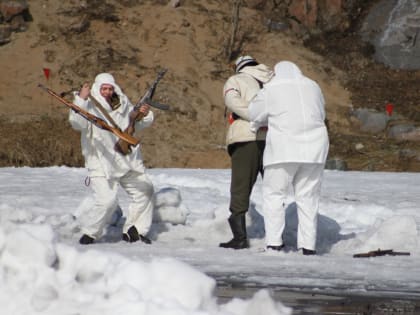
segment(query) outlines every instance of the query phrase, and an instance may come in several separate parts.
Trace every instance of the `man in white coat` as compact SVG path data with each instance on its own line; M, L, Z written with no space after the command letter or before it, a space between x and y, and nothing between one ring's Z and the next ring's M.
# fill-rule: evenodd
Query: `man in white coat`
M317 219L322 178L329 147L328 133L325 123L325 104L322 92L317 83L304 76L299 68L292 62L282 61L275 66L273 79L259 93L251 103L249 109L252 129L256 130L262 126L268 126L263 162L264 166L263 191L263 208L266 236L267 249L280 250L284 247L282 236L285 225L285 218L286 200L289 190L289 185L292 185L298 212L298 224L297 245L304 255L311 255L316 254L316 243Z
M125 190L131 199L125 221L122 238L128 242L134 242L139 240L147 244L152 243L146 236L152 224L153 198L153 184L146 174L139 145L133 147L130 153L124 155L116 151L114 147L118 139L113 133L99 128L71 110L69 116L69 120L73 128L81 132L81 140L82 152L85 159L85 165L89 172L90 184L93 190L95 203L92 209L83 213L79 219L81 227L82 235L79 241L82 244L91 244L102 235L103 229L110 219L117 206L117 194L119 185ZM136 131L152 125L154 116L148 105L142 105L138 111L133 111L134 107L116 83L113 76L107 72L97 75L91 89L88 84L84 84L79 93L75 94L74 103L83 109L105 120L111 125L115 123L123 130L128 126L130 114L137 120ZM102 112L106 111L108 115Z

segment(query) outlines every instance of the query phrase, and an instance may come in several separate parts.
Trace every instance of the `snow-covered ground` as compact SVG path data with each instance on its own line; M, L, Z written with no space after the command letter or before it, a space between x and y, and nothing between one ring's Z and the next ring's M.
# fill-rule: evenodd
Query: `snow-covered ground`
M114 217L114 224L100 242L87 246L78 245L80 235L75 218L92 204L90 188L83 185L87 172L83 169L63 167L26 168L0 168L0 303L3 314L172 314L265 314L272 315L289 314L291 310L271 297L270 290L262 289L249 299L235 299L226 303L218 303L215 293L216 282L238 282L264 288L280 287L298 290L303 289L321 293L331 293L420 298L420 240L418 232L420 225L420 173L374 173L326 171L323 184L318 231L317 256L304 256L296 250L296 210L292 199L286 212L287 224L284 237L287 247L285 252L264 251L264 234L261 204L261 181L255 186L247 224L251 243L251 249L237 251L219 248L217 243L231 239L231 233L226 220L228 216L230 170L178 169L152 169L148 171L156 190L156 217L150 234L153 244L127 243L120 240L122 218ZM372 258L353 258L354 254L379 249L410 252L410 256L387 256ZM121 208L125 209L129 200L122 190L119 195Z

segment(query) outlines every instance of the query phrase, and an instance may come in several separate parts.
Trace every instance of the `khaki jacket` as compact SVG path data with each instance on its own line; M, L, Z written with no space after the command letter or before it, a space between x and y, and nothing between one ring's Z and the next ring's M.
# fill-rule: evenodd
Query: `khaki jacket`
M271 79L273 73L266 65L260 64L255 66L246 66L238 73L230 77L225 83L223 91L225 105L230 113L235 113L239 118L234 121L229 127L226 138L227 145L238 142L245 142L259 140L265 140L266 131L260 129L257 133L252 133L250 126L249 112L248 107L250 102L260 90L260 85L258 81L265 83Z

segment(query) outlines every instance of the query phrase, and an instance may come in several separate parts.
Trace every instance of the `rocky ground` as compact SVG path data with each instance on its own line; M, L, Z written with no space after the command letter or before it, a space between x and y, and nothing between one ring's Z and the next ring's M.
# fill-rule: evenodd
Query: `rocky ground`
M345 161L349 170L416 171L420 169L420 147L417 141L389 137L388 129L399 120L417 128L420 120L418 91L420 72L390 69L372 60L373 48L360 40L358 30L365 14L376 1L352 1L353 5L336 16L319 5L319 13L334 25L310 28L311 15L300 17L299 6L291 7L299 1L279 1L247 1L240 9L238 30L232 43L233 3L219 0L199 1L150 1L62 1L34 0L27 3L26 14L14 24L20 25L0 47L0 133L0 166L38 166L61 165L80 166L84 164L80 153L79 134L71 129L67 121L67 109L37 87L40 82L60 93L76 89L84 82L91 82L98 72L112 72L132 101L137 100L153 80L159 69L168 68L167 73L156 91L156 99L171 105L170 112L156 111L156 121L153 127L140 133L146 164L150 167L226 168L230 165L224 146L226 124L221 88L231 72L230 63L238 53L246 53L271 66L280 60L290 60L297 63L307 75L319 82L326 96L331 140L330 160ZM357 108L366 108L382 114L388 102L395 104L394 119L389 120L385 129L374 132L363 131L361 123L353 114ZM42 71L46 68L50 69L48 80ZM0 23L8 23L4 13ZM280 15L285 18L275 20Z
M419 148L419 138L417 134L412 140L398 139L390 136L390 128L407 124L418 129L420 122L420 100L417 88L420 82L420 71L410 71L394 70L374 61L372 57L373 49L370 45L360 40L358 33L358 23L356 22L353 30L340 34L325 34L320 38L313 37L306 42L306 46L325 57L346 74L343 84L350 93L352 108L343 118L351 122L348 130L339 128L330 130L331 134L331 143L330 158L339 157L347 161L352 169L363 170L411 171L420 171ZM385 105L391 102L394 106L394 111L384 130L369 132L361 130L361 122L351 114L358 108L365 108L377 113L385 113Z

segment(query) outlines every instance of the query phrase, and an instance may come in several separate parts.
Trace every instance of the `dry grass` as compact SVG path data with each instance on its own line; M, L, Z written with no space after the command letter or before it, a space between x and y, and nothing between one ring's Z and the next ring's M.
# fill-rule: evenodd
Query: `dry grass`
M54 165L81 166L84 164L80 149L80 145L79 134L73 130L65 119L53 118L44 116L38 120L21 123L22 122L0 121L0 131L2 136L0 140L0 166L18 166L42 167Z
M84 159L81 153L80 142L80 134L72 129L66 118L54 118L50 116L44 115L39 119L26 122L14 122L0 119L0 160L0 167L40 167L57 166L84 167ZM228 156L224 148L216 148L211 146L203 147L201 151L184 143L185 147L165 145L161 146L156 144L155 140L150 138L155 130L149 130L149 136L143 134L140 136L143 155L146 167L150 168L159 167L212 168L226 168L230 167Z

